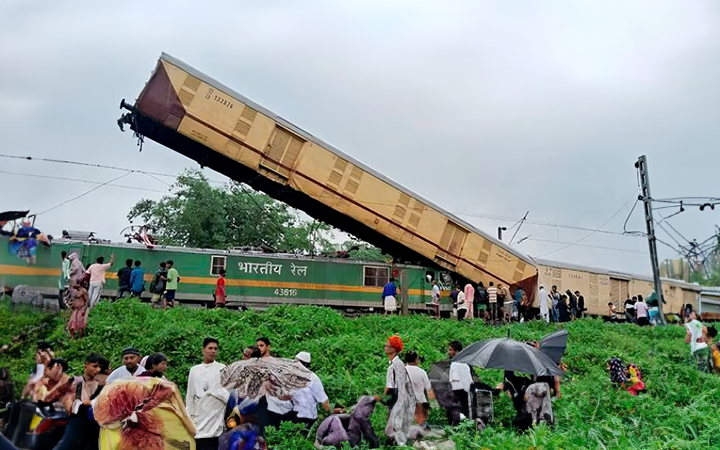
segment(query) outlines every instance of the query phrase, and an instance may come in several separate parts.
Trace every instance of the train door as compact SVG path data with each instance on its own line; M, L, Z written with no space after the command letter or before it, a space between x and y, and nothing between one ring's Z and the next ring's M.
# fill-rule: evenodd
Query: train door
M617 305L624 305L625 300L629 299L629 284L628 280L619 279L615 278L610 278L610 301Z

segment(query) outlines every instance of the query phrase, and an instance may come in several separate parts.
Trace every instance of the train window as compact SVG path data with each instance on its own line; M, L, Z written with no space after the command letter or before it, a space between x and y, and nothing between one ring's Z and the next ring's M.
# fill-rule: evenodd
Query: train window
M226 269L226 256L215 256L214 254L211 258L211 275L218 275L221 269Z
M390 274L390 270L388 267L364 266L364 286L382 287L389 282Z

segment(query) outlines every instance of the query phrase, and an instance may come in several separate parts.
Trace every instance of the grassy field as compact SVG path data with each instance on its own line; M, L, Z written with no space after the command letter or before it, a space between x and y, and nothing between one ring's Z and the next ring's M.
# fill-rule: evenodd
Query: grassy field
M501 327L489 327L476 322L437 321L423 316L393 317L375 316L347 319L330 309L311 307L277 307L263 313L180 309L163 312L131 300L114 303L101 303L91 314L86 338L71 341L64 332L61 319L28 310L0 306L0 345L8 343L12 337L44 321L51 325L27 344L0 355L0 366L10 366L19 390L33 364L34 341L41 337L54 343L58 355L68 360L74 373L81 372L83 359L89 352L96 351L110 358L115 366L119 365L121 348L134 345L145 354L159 351L168 355L170 367L166 375L184 390L189 368L201 360L201 340L207 336L219 337L221 343L219 360L228 363L239 358L243 349L261 336L270 337L275 355L291 357L302 350L312 352L314 370L323 381L332 404L352 405L362 394L382 394L387 361L383 354L383 345L389 334L399 333L405 341L407 350L417 350L425 359L425 369L434 361L444 359L448 341L457 339L466 344L485 338L506 336L509 328L513 337L520 340L537 339L558 328L537 322ZM720 377L698 373L687 364L689 346L683 343L684 331L682 327L642 328L630 325L605 324L597 320L583 320L564 325L571 334L565 361L569 369L562 385L562 398L553 403L557 423L554 428L540 427L524 435L508 428L514 414L509 398L501 397L495 404L496 424L479 434L466 427L451 431L451 436L461 449L699 449L720 448ZM643 371L648 393L638 398L612 388L604 364L612 355L637 364ZM274 449L312 449L312 440L290 427L268 436ZM388 410L379 405L373 417L376 432L381 435ZM490 384L501 382L500 370L476 370L480 378ZM444 424L444 414L439 410L432 410L431 423Z

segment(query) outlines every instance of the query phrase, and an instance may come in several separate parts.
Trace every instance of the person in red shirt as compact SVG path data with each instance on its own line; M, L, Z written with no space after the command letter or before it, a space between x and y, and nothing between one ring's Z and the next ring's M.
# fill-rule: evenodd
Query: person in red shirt
M215 308L224 308L226 301L226 279L225 281L226 269L221 269L219 273L219 277L216 284L215 299Z

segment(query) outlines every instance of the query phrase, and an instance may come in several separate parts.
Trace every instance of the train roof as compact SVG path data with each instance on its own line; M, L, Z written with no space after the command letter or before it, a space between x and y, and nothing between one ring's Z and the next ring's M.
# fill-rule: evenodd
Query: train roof
M122 248L136 250L159 251L165 251L181 253L190 253L206 255L225 256L246 256L279 259L294 259L308 261L314 261L329 262L345 264L379 265L392 266L388 263L348 258L335 258L323 256L315 256L301 255L290 253L267 253L260 251L248 251L232 249L212 249L185 247L166 245L156 245L153 249L149 249L143 244L138 243L116 242L93 242L63 239L61 238L53 240L53 244L61 245L72 244L80 244L116 248ZM425 267L408 264L397 264L398 267L415 268L422 269Z
M178 67L195 77L214 87L219 89L232 96L279 123L283 126L306 139L334 153L338 156L361 168L365 171L382 180L399 190L443 214L468 230L479 235L531 265L535 265L533 259L472 225L425 198L411 191L384 175L376 171L330 144L299 127L215 79L197 70L185 63L163 52L160 59Z
M633 279L638 280L653 282L653 277L649 275L640 275L600 268L581 265L557 261L548 260L540 258L534 258L537 266L545 266L593 273L607 275L614 278L629 280ZM690 283L680 280L662 277L661 280L686 289L697 291L705 288L696 283ZM720 294L720 288L716 288L718 291Z

